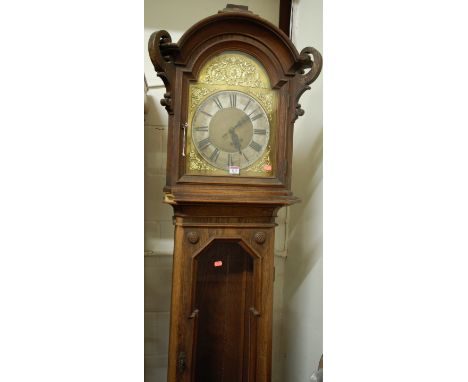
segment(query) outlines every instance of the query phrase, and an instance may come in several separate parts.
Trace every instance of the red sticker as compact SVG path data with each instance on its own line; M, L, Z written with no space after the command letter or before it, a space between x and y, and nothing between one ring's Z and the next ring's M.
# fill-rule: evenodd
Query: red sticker
M214 264L215 267L219 267L222 266L222 261L215 261Z
M272 170L272 166L270 165L264 165L264 170L267 171L271 171Z

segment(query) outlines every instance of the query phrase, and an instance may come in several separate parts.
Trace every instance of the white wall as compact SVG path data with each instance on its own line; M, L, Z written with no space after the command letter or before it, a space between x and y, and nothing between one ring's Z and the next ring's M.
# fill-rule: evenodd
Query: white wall
M310 376L317 368L322 352L322 265L322 115L322 83L323 74L311 85L311 89L304 94L300 101L305 114L296 121L294 136L294 150L292 180L292 190L303 202L289 208L289 222L288 255L284 268L283 321L282 346L284 358L284 381L292 382L309 381ZM299 51L306 46L313 46L322 53L322 0L295 0L294 5L293 40Z

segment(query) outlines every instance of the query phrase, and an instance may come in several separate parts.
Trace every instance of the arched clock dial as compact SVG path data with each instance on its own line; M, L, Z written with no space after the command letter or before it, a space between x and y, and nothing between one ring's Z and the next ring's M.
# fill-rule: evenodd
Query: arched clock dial
M201 103L194 114L191 126L194 146L203 159L216 168L228 171L230 167L236 166L240 169L247 168L261 158L267 148L270 136L270 124L266 113L260 104L252 97L240 91L219 91L210 96Z

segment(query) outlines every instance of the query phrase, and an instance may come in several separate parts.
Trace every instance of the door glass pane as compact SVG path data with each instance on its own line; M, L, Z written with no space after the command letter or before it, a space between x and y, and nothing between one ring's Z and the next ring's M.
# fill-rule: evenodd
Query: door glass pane
M251 348L250 343L253 336L250 320L250 309L253 297L253 261L250 255L241 247L237 243L217 241L205 251L196 258L196 308L199 310L195 338L195 382L234 382L247 381L250 354Z

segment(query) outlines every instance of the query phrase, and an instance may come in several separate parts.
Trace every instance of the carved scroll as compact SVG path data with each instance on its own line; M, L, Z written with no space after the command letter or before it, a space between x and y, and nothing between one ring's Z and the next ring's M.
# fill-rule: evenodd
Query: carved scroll
M165 29L152 34L149 40L148 46L150 58L156 71L158 76L162 79L166 88L166 92L160 102L162 106L164 106L169 114L173 114L173 110L171 96L171 87L174 80L175 72L175 67L174 62L175 58L179 53L179 48L177 44L173 43L170 35Z
M295 111L292 122L293 122L300 116L304 115L304 111L298 102L300 98L305 91L310 89L310 84L316 80L320 73L322 68L322 56L317 50L311 47L306 47L301 51L298 62L299 64L299 73L296 77L296 87L294 100L295 104ZM305 69L310 69L306 74Z

